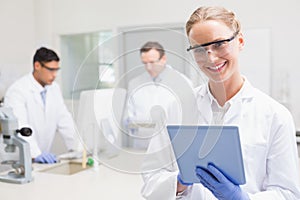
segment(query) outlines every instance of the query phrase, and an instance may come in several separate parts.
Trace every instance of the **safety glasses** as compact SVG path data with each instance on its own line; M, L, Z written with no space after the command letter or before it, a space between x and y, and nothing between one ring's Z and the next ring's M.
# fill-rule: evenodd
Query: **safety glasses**
M220 57L224 56L230 52L230 47L229 43L233 40L234 40L238 33L237 31L233 36L227 39L215 41L199 45L191 46L186 50L189 52L191 52L196 62L203 62L203 63L208 61L208 55L209 53L213 53L216 56Z
M46 69L50 72L56 72L61 69L59 68L51 68L45 65L44 63L40 62L41 66Z

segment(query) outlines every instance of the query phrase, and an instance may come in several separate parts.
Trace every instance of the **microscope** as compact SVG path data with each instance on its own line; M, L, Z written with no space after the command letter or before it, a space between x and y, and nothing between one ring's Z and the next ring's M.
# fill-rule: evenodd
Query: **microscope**
M29 136L32 134L32 130L29 128L24 128L18 129L18 123L17 119L14 115L11 108L7 107L0 107L0 135L3 139L3 142L6 146L4 150L8 153L12 153L16 151L17 147L19 151L19 160L10 160L4 161L0 164L8 164L12 166L13 170L7 173L9 174L0 175L0 181L4 182L20 184L27 183L32 181L32 163L29 143L23 139L17 134L19 133L23 136Z

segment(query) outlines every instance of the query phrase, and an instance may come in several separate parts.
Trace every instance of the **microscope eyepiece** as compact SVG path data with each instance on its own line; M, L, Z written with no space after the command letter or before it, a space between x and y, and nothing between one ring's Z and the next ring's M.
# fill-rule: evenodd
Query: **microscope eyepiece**
M32 130L29 128L25 128L27 127L23 128L19 129L21 130L16 130L16 132L21 134L23 136L31 136L32 134Z

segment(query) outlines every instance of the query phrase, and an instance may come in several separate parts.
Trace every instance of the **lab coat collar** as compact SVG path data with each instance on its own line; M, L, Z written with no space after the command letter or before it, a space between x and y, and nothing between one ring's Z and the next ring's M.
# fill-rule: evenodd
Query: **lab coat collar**
M32 73L30 73L29 76L29 78L32 83L32 90L39 93L45 90L46 88L46 91L49 87L49 85L47 85L44 87L35 79Z
M238 93L229 100L229 102L233 102L240 97L240 99L247 99L252 98L254 94L253 93L253 88L251 84L245 76L243 76L244 82L242 87ZM210 104L211 104L214 99L215 99L211 93L209 88L209 84L207 82L205 86L206 87L201 87L201 86L195 89L197 96L201 98L201 97L203 98L205 96L209 96Z
M246 99L250 99L254 97L254 87L252 85L245 76L243 76L244 82L244 83L239 93L241 93L241 97L243 100Z
M167 72L171 69L173 69L170 65L166 65L163 70L159 73L157 77L151 79L153 80L153 81L157 83L162 81L165 80L169 73Z
M236 115L240 114L236 111L242 107L242 103L243 101L248 99L253 98L254 93L254 89L248 80L243 75L244 81L243 85L242 87L238 93L228 101L232 106L229 109L227 114L226 115L226 122L228 122L233 121L230 119L236 118ZM196 94L198 103L198 108L201 109L200 112L200 116L205 122L206 123L211 123L212 117L212 113L211 106L213 101L216 101L212 94L210 92L209 88L208 83L205 85L203 85L195 89Z
M48 85L44 87L41 86L39 82L35 79L32 73L31 74L30 72L29 77L31 84L30 84L31 86L31 90L33 94L32 95L34 96L35 100L37 103L38 104L43 108L45 108L45 106L42 100L41 93L42 91L47 90L48 90L49 86L50 85ZM47 97L46 98L47 100Z
M211 104L211 100L208 95L208 91L209 91L206 86L202 85L195 89L196 98L197 100L197 104L199 112L199 116L200 118L199 120L200 122L203 121L207 124L209 124L211 122L212 116Z

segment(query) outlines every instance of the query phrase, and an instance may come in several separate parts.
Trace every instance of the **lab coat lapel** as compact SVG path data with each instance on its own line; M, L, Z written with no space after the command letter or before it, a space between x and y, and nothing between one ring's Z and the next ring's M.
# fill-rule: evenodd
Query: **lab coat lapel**
M246 78L244 78L245 80L244 85L240 94L237 94L240 96L236 98L238 99L233 100L231 105L228 111L225 115L225 123L232 124L240 124L240 119L246 117L246 113L247 113L251 112L248 106L241 106L252 98L254 93L253 88ZM244 110L247 109L249 110Z
M36 90L33 89L32 92L33 97L34 95L34 100L38 106L39 105L43 110L44 108L44 107L40 93Z
M210 102L209 98L206 98L209 96L204 97L201 101L200 101L198 105L199 105L198 108L200 113L199 118L200 116L200 122L202 121L207 124L210 124L212 120L212 111L210 106Z
M212 116L211 103L211 99L210 99L208 94L206 93L208 92L206 88L204 87L203 87L197 92L197 99L198 103L199 117L200 117L199 121L200 123L202 122L206 124L210 124L212 120Z
M238 122L240 118L242 115L243 110L242 109L242 103L241 99L239 99L231 105L229 109L225 115L225 120L223 121L227 124L238 124Z
M41 88L42 88L39 84L34 78L32 74L31 73L29 77L30 81L30 85L29 86L32 93L32 95L34 98L35 103L41 107L43 110L44 108L44 106L40 92Z

